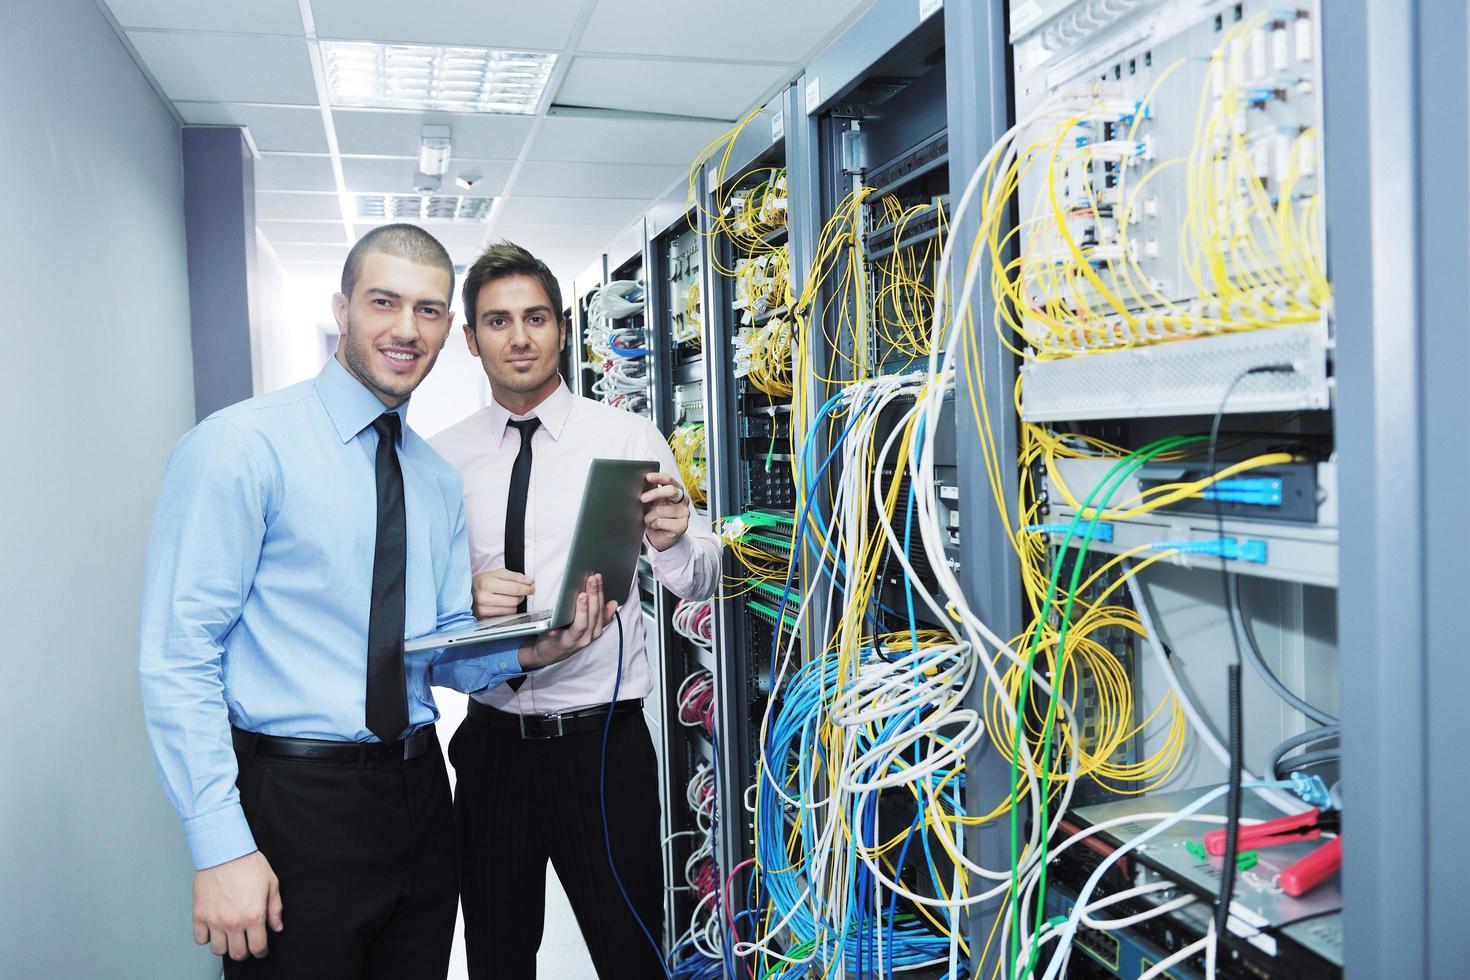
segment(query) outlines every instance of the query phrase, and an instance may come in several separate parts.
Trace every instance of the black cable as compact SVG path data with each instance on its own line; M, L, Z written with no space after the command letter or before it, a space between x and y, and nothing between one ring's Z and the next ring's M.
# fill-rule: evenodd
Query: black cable
M1241 774L1243 767L1243 739L1240 682L1241 675L1240 664L1230 664L1227 670L1229 690L1229 734L1230 789L1227 798L1226 827L1226 845L1221 872L1220 899L1215 911L1215 935L1221 940L1226 934L1230 905L1233 894L1237 867L1238 843L1241 802Z
M1224 517L1220 492L1212 494L1213 509L1216 520L1222 590L1227 608L1227 620L1235 653L1235 663L1228 667L1230 698L1229 745L1229 777L1226 820L1226 847L1223 859L1221 885L1215 912L1215 931L1219 941L1228 934L1229 908L1233 897L1238 851L1243 769L1243 729L1240 700L1240 669L1243 659L1241 640L1235 625L1236 613L1230 586L1230 572L1226 555ZM1212 476L1217 472L1217 454L1221 424L1230 398L1237 386L1248 377L1256 374L1293 373L1296 369L1290 364L1270 364L1253 367L1240 372L1228 385L1213 419L1210 432L1207 472Z

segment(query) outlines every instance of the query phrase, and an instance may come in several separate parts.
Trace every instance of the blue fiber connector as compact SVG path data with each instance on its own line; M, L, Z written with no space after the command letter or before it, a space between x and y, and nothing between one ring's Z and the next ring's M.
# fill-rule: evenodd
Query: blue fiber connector
M1319 809L1332 809L1333 805L1329 789L1321 777L1298 772L1291 774L1292 791L1305 802Z
M1241 541L1235 538L1214 538L1195 541L1162 541L1153 543L1151 547L1158 550L1171 550L1186 554L1202 554L1260 564L1267 562L1267 543L1263 540L1249 540Z
M1029 525L1025 527L1026 532L1052 534L1065 534L1073 526L1069 523L1043 523ZM1092 540L1107 543L1113 540L1114 533L1112 524L1100 522L1094 528ZM1074 544L1079 544L1083 535L1079 533L1074 538Z
M1283 500L1283 481L1277 478L1240 478L1220 480L1211 487L1204 489L1201 494L1204 500L1259 506L1280 506Z

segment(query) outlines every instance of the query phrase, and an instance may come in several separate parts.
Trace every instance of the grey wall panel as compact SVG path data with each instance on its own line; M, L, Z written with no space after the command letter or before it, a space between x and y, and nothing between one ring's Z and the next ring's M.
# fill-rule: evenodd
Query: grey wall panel
M255 262L254 159L242 129L227 127L185 127L182 137L196 408L200 420L218 409L253 396L255 345L252 338L252 283Z
M0 504L8 518L0 584L6 678L0 689L0 738L7 747L0 803L0 975L21 978L121 977L160 980L219 977L219 960L191 943L191 866L182 831L158 784L144 732L137 677L138 599L146 536L165 458L195 418L178 127L91 0L0 3L0 183L14 189L61 187L65 192L12 194L0 232L0 283L16 303L3 328L15 363L0 400L6 422Z

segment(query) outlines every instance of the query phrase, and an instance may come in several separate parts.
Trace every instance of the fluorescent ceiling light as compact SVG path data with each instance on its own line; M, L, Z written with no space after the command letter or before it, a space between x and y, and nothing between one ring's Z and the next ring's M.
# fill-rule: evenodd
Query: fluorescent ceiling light
M455 195L401 194L378 195L356 194L355 211L359 221L392 220L445 221L463 223L483 222L488 219L494 202L494 197L468 197Z
M337 41L321 41L332 105L341 106L491 113L534 114L549 80L557 57L553 54L456 47Z

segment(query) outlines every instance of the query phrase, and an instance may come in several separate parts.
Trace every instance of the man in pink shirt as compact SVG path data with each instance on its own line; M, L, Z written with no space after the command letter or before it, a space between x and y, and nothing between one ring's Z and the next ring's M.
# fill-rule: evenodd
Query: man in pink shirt
M565 888L599 976L650 978L664 973L645 931L659 938L663 902L656 758L641 706L652 685L636 583L604 636L572 658L471 700L469 716L454 735L449 754L457 773L456 806L469 974L471 978L534 978L543 922L546 861L551 860ZM707 517L691 510L670 449L656 427L644 418L571 394L556 371L567 334L559 286L546 265L518 246L506 243L489 247L466 274L463 292L466 340L490 380L493 402L430 441L463 476L476 615L482 617L550 607L558 591L585 479L593 458L655 459L661 464L644 495L647 556L657 580L681 598L702 599L714 593L720 572L719 547ZM618 690L604 751L603 738L616 681Z

